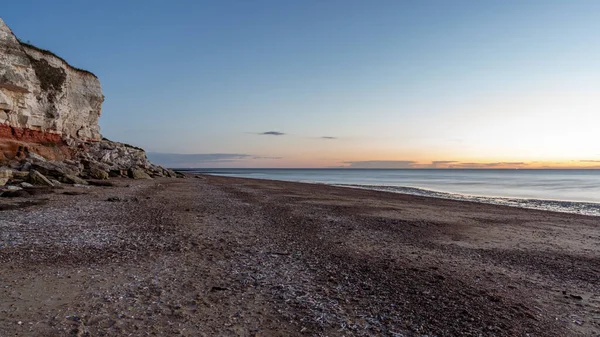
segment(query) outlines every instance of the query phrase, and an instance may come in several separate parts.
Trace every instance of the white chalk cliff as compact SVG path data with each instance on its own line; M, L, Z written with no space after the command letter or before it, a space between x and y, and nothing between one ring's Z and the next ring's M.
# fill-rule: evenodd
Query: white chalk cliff
M15 129L26 129L44 133L59 135L63 138L70 138L82 140L102 140L98 123L104 98L98 78L89 72L72 67L64 60L50 52L19 41L7 25L0 18L0 127Z

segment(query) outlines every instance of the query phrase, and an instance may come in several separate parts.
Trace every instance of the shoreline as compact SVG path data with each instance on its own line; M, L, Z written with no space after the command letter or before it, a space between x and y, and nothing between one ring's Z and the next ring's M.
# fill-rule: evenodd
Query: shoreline
M421 187L386 185L377 185L330 183L315 181L301 181L283 180L263 178L241 177L215 173L192 173L191 174L226 177L245 179L253 179L271 181L304 183L347 188L363 189L367 190L401 194L442 199L495 205L535 210L600 217L600 202L567 200L557 199L545 199L522 197L517 197L476 195L457 192L449 192Z
M21 207L0 211L0 335L52 335L72 333L86 335L160 334L165 335L349 336L493 335L582 336L600 334L600 254L600 228L597 217L314 184L191 174L187 179L114 180L116 186L84 188L70 186L21 200L0 200Z

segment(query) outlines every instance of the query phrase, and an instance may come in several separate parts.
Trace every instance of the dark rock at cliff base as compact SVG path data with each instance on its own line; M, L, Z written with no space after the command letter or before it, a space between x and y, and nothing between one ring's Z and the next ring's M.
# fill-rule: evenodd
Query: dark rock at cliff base
M96 168L93 168L89 170L89 176L92 178L96 179L105 180L109 178L109 173L106 171L101 170Z
M37 171L42 174L46 176L52 177L59 178L66 176L76 176L80 174L80 170L76 167L60 162L56 162L47 161L43 162L33 162L31 165L31 169Z
M1 197L6 198L26 197L30 197L31 196L30 193L25 190L21 190L23 189L20 190L6 191L0 194Z
M54 184L45 176L39 172L35 170L31 170L28 177L28 182L34 185L50 186L54 186Z
M149 174L148 174L143 170L139 168L137 168L133 167L135 168L130 168L128 171L128 176L133 179L152 179Z
M72 175L65 175L61 177L58 180L64 183L71 184L77 184L84 185L88 185L88 182L85 180L76 176Z

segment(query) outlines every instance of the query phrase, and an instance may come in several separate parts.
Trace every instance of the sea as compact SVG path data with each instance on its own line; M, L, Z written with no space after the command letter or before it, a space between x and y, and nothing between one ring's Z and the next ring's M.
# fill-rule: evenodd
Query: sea
M600 170L578 170L546 169L542 170L492 169L216 169L185 169L189 172L225 176L314 183L391 192L423 196L476 202L596 216L600 216Z

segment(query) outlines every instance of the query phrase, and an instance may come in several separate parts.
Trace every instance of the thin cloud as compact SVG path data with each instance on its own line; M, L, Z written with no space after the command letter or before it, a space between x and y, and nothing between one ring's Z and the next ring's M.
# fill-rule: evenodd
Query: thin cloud
M259 135L264 135L277 136L281 136L285 135L285 133L274 131L269 131L265 132L259 133Z
M380 168L384 169L401 168L413 168L418 163L414 161L409 161L401 160L397 161L391 160L388 161L384 160L375 160L371 161L347 161L342 164L348 164L347 168Z
M444 166L446 167L450 164L457 163L457 161L447 160L441 160L439 161L432 161L432 163L431 164L426 166L426 167L431 168L440 168L440 166Z
M600 163L600 160L580 160L580 162L595 163Z
M278 160L284 158L282 157L263 156L256 156L251 159L264 160Z
M319 138L329 140L333 140L337 139L337 137L329 136L323 136Z
M528 165L528 163L522 162L500 162L482 163L465 162L451 165L452 168L511 168L520 167Z
M194 154L164 153L148 152L147 155L150 161L156 164L171 167L199 167L209 163L228 163L246 159L253 157L252 155L247 154L225 153Z

